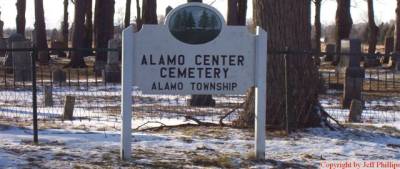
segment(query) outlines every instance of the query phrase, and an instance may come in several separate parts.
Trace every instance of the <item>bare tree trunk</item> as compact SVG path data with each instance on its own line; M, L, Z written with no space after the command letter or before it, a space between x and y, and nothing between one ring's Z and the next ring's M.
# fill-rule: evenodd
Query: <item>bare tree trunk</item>
M136 7L137 11L136 26L137 30L140 30L142 27L142 23L141 10L139 0L136 0Z
M212 95L191 95L191 99L189 100L189 104L190 106L203 107L214 107L216 103L214 99L213 100ZM202 0L189 0L187 1L188 3L193 2L197 2L202 3Z
M95 26L94 30L95 36L95 44L96 48L107 48L108 46L108 41L113 38L114 32L114 7L115 1L113 0L96 0L95 13ZM101 51L102 52L98 51L96 53L96 64L102 64L106 62L107 60L107 52Z
M35 31L36 41L35 48L36 46L39 50L43 50L48 48L47 40L47 36L45 24L44 15L43 0L36 0L34 1L35 9ZM39 51L39 60L40 64L48 64L50 57L49 58L49 53L46 51Z
M228 0L228 6L227 23L229 25L238 25L238 0Z
M373 0L368 0L368 42L369 46L368 51L369 54L374 54L376 50L376 46L377 42L379 28L376 26L374 18L374 9Z
M145 24L158 24L157 15L156 8L157 10L157 5L156 0L144 0L142 6L142 23Z
M238 3L238 25L246 25L246 21L247 7L247 0L239 0Z
M92 0L85 0L87 1L86 4L85 21L84 45L84 48L90 49L92 48L93 36L93 23L92 14L93 16L92 9ZM92 55L92 51L87 50L83 52L85 57L86 56Z
M82 32L86 31L85 30L85 24L84 26L85 21L86 5L87 1L85 0L79 0L75 2L74 22L73 27L72 48L83 48L84 44L84 36L82 36ZM76 68L78 68L87 67L84 61L82 51L72 51L71 60L67 67Z
M395 52L400 52L400 31L398 31L400 27L400 0L397 0L396 17L396 24L394 33L395 35Z
M124 25L126 29L130 24L131 6L131 0L126 0L125 16L124 21Z
M4 24L4 23L1 19L1 10L0 13L0 38L3 38L4 35L3 34L4 30L3 32Z
M318 100L319 78L318 71L312 60L312 56L303 54L287 55L288 88L286 92L285 86L285 60L283 56L279 54L268 54L267 101L266 122L268 128L288 129L291 130L305 127L320 126L321 119L316 109L319 104ZM268 50L273 51L283 51L287 47L296 51L311 50L311 5L309 0L253 0L254 12L253 18L256 25L259 25L268 32ZM246 110L239 115L239 119L233 123L240 127L249 127L254 126L254 92L250 92L253 96L249 98L245 106ZM288 93L288 100L286 105L285 94ZM286 106L288 111L286 112Z
M247 2L247 1L248 0L229 0L228 3L227 25L245 25L246 23Z
M67 37L69 37L68 33L69 35L69 31L68 14L68 1L70 0L64 0L64 9L63 20L61 28L62 32L62 40L66 48L67 46L68 48L68 42L69 38Z
M17 8L16 26L16 29L17 33L22 35L25 36L25 27L26 19L25 21L26 4L26 0L17 0L16 6Z
M336 52L340 53L341 49L341 40L349 38L352 27L353 22L351 16L350 9L351 1L349 0L337 0L336 22L336 33L335 37L336 41ZM336 65L339 61L340 57L341 56L337 55L335 61Z
M321 9L321 4L322 0L316 0L314 1L315 7L315 18L314 23L315 31L315 35L314 39L315 47L316 52L320 53L321 51L321 40L320 42L321 36L321 23L320 19Z

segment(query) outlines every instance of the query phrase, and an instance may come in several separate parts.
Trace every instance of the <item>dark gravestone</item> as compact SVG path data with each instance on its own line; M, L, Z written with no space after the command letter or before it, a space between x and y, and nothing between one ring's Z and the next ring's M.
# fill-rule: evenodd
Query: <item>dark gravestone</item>
M391 54L394 50L394 38L392 37L386 37L385 40L385 54L387 55Z
M363 106L362 101L354 99L351 102L351 104L349 114L349 122L361 122L361 118L363 109Z
M115 51L108 51L107 56L107 63L102 73L102 75L103 81L108 82L117 83L121 82L121 70L119 64L120 64L119 59L119 52ZM113 40L109 40L108 47L108 48L117 49L121 46L121 40L119 39L111 39Z
M396 60L397 60L396 64L395 69L397 72L400 72L400 55L396 55Z
M67 95L65 98L64 111L63 116L63 120L73 120L73 115L75 103L75 96L73 96Z
M341 50L340 61L337 67L337 69L339 72L344 73L345 72L347 67L360 67L361 59L361 41L357 39L351 39L349 40L342 40L341 43Z
M27 81L31 81L32 79L32 69L31 71L32 63L32 59L30 53L30 51L14 51L12 52L13 58L13 62L14 79L16 82ZM29 41L18 41L12 43L12 47L13 49L22 48L30 48L31 46L31 42Z
M333 44L327 44L325 50L326 54L325 61L333 61L334 57L335 49L335 45Z
M66 82L66 72L65 72L61 69L60 68L56 68L52 73L52 79L53 83L62 83Z
M0 13L0 38L3 38L4 36L3 32L4 33L3 27L4 29L4 23L1 19L1 11Z
M5 38L0 38L0 49L6 49L7 47L7 39ZM6 52L4 51L0 51L0 57L5 57Z
M173 10L174 9L170 6L169 5L166 9L166 11L165 15L166 17L169 13L169 12Z
M52 107L53 105L53 97L52 86L45 86L44 89L44 106L47 107Z
M364 57L364 68L372 67L376 67L380 65L380 58L379 60L380 53L378 52L374 55L368 55Z
M385 45L384 43L385 48L385 52L381 59L380 60L381 64L386 64L388 63L390 58L390 54L394 51L394 37L386 37L385 40Z
M0 20L0 38L3 38L4 37L4 33L3 28L4 26L4 22Z
M8 45L7 48L12 48L12 43L15 42L25 41L25 37L24 36L20 34L15 33L13 34L8 38L7 45ZM13 52L7 52L6 55L5 62L4 60L4 65L7 67L12 67L13 65Z
M199 107L215 107L216 103L216 102L212 97L212 95L192 95L191 99L189 99L189 102L190 106Z
M58 34L59 34L57 30L58 29L53 29L51 33L50 39L53 43L53 41L57 41L59 39L58 36L59 38Z
M59 49L66 48L66 44L63 42L55 40L56 41L52 41L51 44L51 48L55 49ZM57 55L57 57L61 58L65 58L66 56L65 52L61 50L56 50L58 51L51 51L51 55Z
M361 94L365 73L364 69L360 67L361 57L361 41L356 39L349 40L342 40L341 44L342 48L342 54L340 59L340 63L338 65L338 71L345 73L344 88L342 102L342 108L349 108L352 100L355 99L362 101Z
M34 28L31 32L31 39L33 44L37 44L36 31Z

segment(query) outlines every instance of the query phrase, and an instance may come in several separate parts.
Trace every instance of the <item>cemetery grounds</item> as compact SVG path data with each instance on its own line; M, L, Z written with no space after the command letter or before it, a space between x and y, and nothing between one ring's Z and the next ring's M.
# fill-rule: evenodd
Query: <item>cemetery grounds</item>
M166 95L144 95L135 87L133 94L134 100L132 157L130 161L124 162L119 159L120 103L120 84L103 82L100 77L96 76L91 68L83 69L66 69L68 80L64 83L52 82L50 73L55 67L65 64L66 60L56 59L54 65L47 67L39 67L37 71L39 134L39 145L32 144L32 94L30 82L13 82L12 75L0 70L0 151L0 168L291 168L318 168L323 160L347 160L351 159L368 160L400 160L400 74L396 73L385 75L387 70L379 69L384 75L376 74L366 75L363 94L366 101L361 123L347 123L348 111L340 108L341 84L344 78L328 73L333 69L328 66L321 68L321 75L326 81L326 92L320 96L321 103L329 114L340 122L345 128L340 127L332 121L337 130L333 131L328 128L313 128L300 130L287 136L284 131L267 131L265 161L257 161L253 155L254 143L254 129L242 129L220 126L220 117L230 113L224 120L224 124L228 124L234 120L242 109L245 95L215 95L216 107L211 108L187 107L190 96ZM73 121L62 120L64 99L67 95L76 96ZM44 107L44 87L48 85L52 86L54 103L51 107ZM88 57L86 63L92 63L93 58ZM195 120L200 120L201 126Z

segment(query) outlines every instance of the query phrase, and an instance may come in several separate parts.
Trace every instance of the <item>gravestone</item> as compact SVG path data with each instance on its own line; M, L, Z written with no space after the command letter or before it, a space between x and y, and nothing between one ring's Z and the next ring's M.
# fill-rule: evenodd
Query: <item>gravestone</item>
M94 69L93 67L95 75L98 76L102 76L102 73L105 68L105 66L107 63L107 61L99 60L95 60Z
M14 51L12 52L13 60L12 64L13 62L14 79L16 82L27 81L31 81L32 77L32 73L31 69L32 65L32 61L31 56L29 51ZM31 42L27 41L18 41L12 43L12 47L13 49L20 48L30 48L31 46Z
M59 34L57 30L58 29L53 29L51 33L50 40L52 41L56 41L59 39L58 36L59 38L58 34Z
M7 49L7 39L5 38L0 38L0 49ZM5 57L6 52L4 51L0 51L0 57Z
M347 67L360 67L361 59L361 41L358 39L352 39L348 40L342 40L341 43L341 51L340 60L337 66L337 71L341 73L345 73Z
M351 39L349 40L342 40L341 44L342 48L341 49L343 54L341 55L337 70L341 72L345 73L344 88L342 102L342 108L349 108L351 103L352 99L362 100L361 95L362 87L365 74L365 70L360 67L361 57L361 41L357 39Z
M394 51L394 37L386 37L385 40L385 54L389 54Z
M120 52L116 51L108 51L107 56L107 63L102 73L102 75L103 81L108 82L117 83L121 82L121 72L119 58ZM108 43L108 48L117 49L119 49L121 46L121 40L119 39L110 39Z
M397 72L400 72L400 55L396 55L397 60L396 64L395 69Z
M52 87L50 86L45 86L44 89L44 106L47 107L52 107L53 105L53 98Z
M350 110L349 115L349 122L361 122L362 113L363 109L362 101L354 99L351 102Z
M12 48L13 41L14 42L16 42L25 41L25 37L24 36L20 34L15 33L11 35L7 40L7 46L8 44L7 48ZM6 52L6 56L5 60L3 64L7 67L12 67L13 65L13 52ZM10 70L12 71L11 68ZM11 73L10 71L9 73Z
M389 59L389 55L394 51L394 37L386 37L385 40L385 54L383 58L385 59L381 60L384 62L381 64L385 64L388 63Z
M335 49L335 44L327 44L325 50L326 54L325 61L333 61L334 57Z
M380 64L380 59L377 58L381 55L380 54L378 51L375 55L369 55L364 57L364 68L373 67L379 66Z
M362 102L362 97L361 93L363 85L363 83L365 75L365 71L363 68L359 67L347 67L346 70L344 84L344 88L342 100L342 108L349 108L352 100L354 99L361 100Z
M4 23L1 19L1 11L0 14L0 38L3 38L4 37L4 33L3 35L4 32L4 28L3 30L4 26Z
M3 32L4 24L4 23L1 19L0 22L0 38L3 38L4 36L4 30Z
M170 6L169 5L166 9L166 11L165 15L166 17L169 13L169 12L173 10L174 9Z
M395 54L393 52L392 54L389 58L389 60L388 64L383 67L389 69L394 69L396 65L397 60L395 59L397 59L396 56L392 56Z
M73 120L73 114L75 102L75 97L73 96L67 95L65 98L64 110L63 115L63 120Z
M56 41L52 41L51 44L51 48L55 49L59 49L66 48L66 44L64 42L55 40ZM66 56L65 52L60 50L61 51L51 51L52 56L53 55L57 55L57 57L61 58L65 58Z
M34 28L31 32L31 39L33 44L38 44L36 43L37 41L36 35L36 31Z
M66 72L65 72L61 69L60 68L56 68L52 73L52 79L53 83L62 83L66 82Z

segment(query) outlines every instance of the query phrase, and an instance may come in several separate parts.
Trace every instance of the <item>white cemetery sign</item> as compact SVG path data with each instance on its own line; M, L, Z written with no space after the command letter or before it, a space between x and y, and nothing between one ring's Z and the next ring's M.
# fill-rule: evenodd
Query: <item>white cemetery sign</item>
M121 115L123 120L121 142L121 158L128 159L131 155L131 129L132 107L133 102L131 94L133 85L137 86L146 94L243 94L252 86L256 86L256 155L258 159L265 159L265 112L266 94L267 36L265 31L258 27L256 35L251 34L245 26L227 26L221 14L213 7L200 3L189 3L178 7L169 13L164 24L160 25L144 25L140 31L135 33L132 26L123 31L122 96Z

